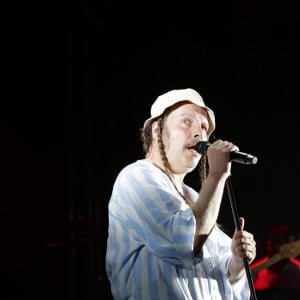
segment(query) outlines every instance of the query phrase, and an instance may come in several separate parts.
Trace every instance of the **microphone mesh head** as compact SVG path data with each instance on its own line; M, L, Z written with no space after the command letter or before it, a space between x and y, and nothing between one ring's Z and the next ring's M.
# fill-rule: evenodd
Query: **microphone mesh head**
M201 141L197 143L196 146L196 151L201 154L204 155L206 155L207 148L208 146L208 142L206 141Z

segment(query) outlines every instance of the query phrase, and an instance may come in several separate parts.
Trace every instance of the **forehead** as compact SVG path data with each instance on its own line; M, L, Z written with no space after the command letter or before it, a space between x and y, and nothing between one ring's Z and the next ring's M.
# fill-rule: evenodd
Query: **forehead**
M187 102L183 103L180 103L174 106L171 111L170 114L172 114L174 116L178 116L187 114L193 117L201 117L203 120L203 117L206 121L208 118L208 114L206 109L197 105L196 105L192 103Z

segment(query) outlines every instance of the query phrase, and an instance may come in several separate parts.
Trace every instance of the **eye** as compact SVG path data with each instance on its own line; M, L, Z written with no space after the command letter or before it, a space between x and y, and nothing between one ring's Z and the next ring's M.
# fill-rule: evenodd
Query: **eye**
M202 130L206 132L208 131L208 126L202 126Z
M183 118L183 123L188 126L190 126L192 123L193 122L189 119L185 118L184 120Z

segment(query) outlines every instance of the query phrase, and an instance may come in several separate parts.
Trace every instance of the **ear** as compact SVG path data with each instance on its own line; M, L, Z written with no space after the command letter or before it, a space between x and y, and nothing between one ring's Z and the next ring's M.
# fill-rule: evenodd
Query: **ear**
M154 122L153 122L151 126L152 126L152 135L153 139L157 140L158 132L158 122L156 121Z

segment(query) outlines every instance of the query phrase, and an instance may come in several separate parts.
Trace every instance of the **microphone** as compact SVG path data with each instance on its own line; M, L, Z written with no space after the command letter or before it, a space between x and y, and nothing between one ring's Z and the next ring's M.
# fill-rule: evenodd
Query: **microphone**
M254 156L253 155L237 151L232 151L234 152L230 152L230 160L233 162L235 162L243 164L256 164L258 159ZM201 141L196 144L196 151L201 154L205 156L207 152L207 148L212 144L210 142L206 141Z

